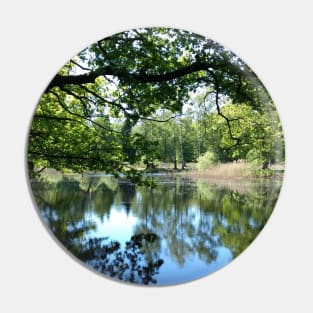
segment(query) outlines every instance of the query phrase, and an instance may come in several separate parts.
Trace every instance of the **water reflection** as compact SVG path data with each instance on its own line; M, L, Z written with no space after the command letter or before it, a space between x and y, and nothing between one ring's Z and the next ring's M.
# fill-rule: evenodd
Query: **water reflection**
M56 237L69 251L89 266L102 273L121 280L143 284L174 284L192 280L213 272L228 263L248 246L264 226L274 207L282 182L269 180L246 183L244 191L218 187L203 181L194 181L179 177L159 177L157 187L153 189L140 187L108 177L92 177L64 176L62 177L51 177L42 181L31 182L34 196L42 217Z

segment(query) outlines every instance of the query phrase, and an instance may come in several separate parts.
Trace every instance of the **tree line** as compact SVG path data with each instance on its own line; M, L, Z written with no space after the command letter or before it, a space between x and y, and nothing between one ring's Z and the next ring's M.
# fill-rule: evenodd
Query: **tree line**
M141 134L144 136L151 146L150 153L145 156L144 161L148 167L154 167L153 161L157 159L162 162L172 163L174 169L178 169L178 163L183 170L188 162L197 162L203 158L212 158L212 163L217 162L231 162L239 160L245 160L258 163L263 169L268 168L269 164L273 163L282 162L284 157L284 147L282 130L277 111L273 109L267 112L261 113L244 104L237 104L227 103L222 107L221 112L230 119L231 128L228 128L227 121L216 112L200 108L205 104L202 102L196 102L183 114L173 117L170 112L163 111L156 115L154 120L143 121L134 128L134 132ZM201 100L203 95L198 96L197 101Z

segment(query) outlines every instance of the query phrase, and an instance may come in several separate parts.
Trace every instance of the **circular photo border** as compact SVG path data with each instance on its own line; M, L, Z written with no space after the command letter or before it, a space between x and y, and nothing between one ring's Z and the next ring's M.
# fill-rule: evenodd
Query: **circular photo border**
M284 139L279 117L270 95L253 71L231 51L212 40L187 31L169 28L151 27L130 30L102 39L83 50L68 61L53 78L42 95L35 111L30 129L27 150L28 171L34 199L43 220L59 242L73 255L89 267L105 275L126 282L147 285L171 285L191 281L214 272L227 264L245 250L263 228L274 207L280 191L284 169Z

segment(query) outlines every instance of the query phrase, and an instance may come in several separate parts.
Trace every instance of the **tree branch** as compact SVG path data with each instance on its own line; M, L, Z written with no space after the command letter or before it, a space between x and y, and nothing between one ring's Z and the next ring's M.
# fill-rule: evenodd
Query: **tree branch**
M75 61L74 60L70 60L70 62L74 64L83 70L89 71L93 71L91 70L93 69L85 67L79 64Z
M49 119L63 121L71 121L79 123L85 125L85 124L80 121L73 118L57 116L52 115L40 114L36 114L35 113L34 118L45 119Z
M92 157L84 156L88 153L86 152L82 152L82 155L78 155L64 154L63 155L59 154L53 154L41 152L33 151L28 151L28 154L35 155L42 157L54 159L68 159L87 160L101 162L103 162L103 159L95 157ZM91 152L93 150L91 150L87 152ZM112 151L113 150L109 150L107 151ZM104 150L106 151L108 150Z
M226 64L221 64L217 65L213 63L197 61L189 65L173 71L165 73L159 74L148 74L144 71L140 71L139 73L130 73L124 70L118 69L111 66L105 66L103 67L85 74L77 75L71 75L65 76L58 74L55 76L48 86L45 92L47 92L51 89L56 86L61 86L69 84L79 85L89 83L93 83L97 77L102 76L110 75L115 76L119 78L137 81L141 83L158 83L168 81L190 74L204 70L213 69L220 69L228 65Z
M215 103L217 110L218 115L219 115L224 118L227 124L229 135L232 140L236 141L236 145L238 145L240 141L240 138L236 137L233 135L230 122L234 120L235 119L230 119L222 113L219 103L219 92L220 88L218 79L216 75L212 71L208 71L214 79L215 83ZM236 118L235 120L237 120Z
M180 117L184 115L185 114L176 114L178 115L174 115L166 119L162 120L150 118L145 117L141 116L139 116L139 119L146 120L154 122L167 122L172 119L175 119L176 117Z
M73 112L66 107L62 102L58 94L52 91L48 91L52 94L57 98L58 102L63 109L70 114L74 116L76 116L87 121L88 121L94 125L95 125L100 128L110 132L119 133L120 135L120 132L119 131L107 128L91 119L90 117L87 117L83 115Z

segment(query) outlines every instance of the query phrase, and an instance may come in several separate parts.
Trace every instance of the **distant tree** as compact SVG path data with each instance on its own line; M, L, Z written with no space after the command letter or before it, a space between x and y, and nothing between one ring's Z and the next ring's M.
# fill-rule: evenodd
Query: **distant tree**
M230 103L222 107L221 111L229 120L229 125L218 113L213 113L207 117L209 126L207 133L207 139L210 143L210 147L213 148L219 159L233 160L244 159L254 160L261 164L263 169L267 168L271 162L282 161L284 157L283 145L283 137L282 130L278 115L275 109L269 110L263 112L257 111L247 105L243 104L235 105Z

